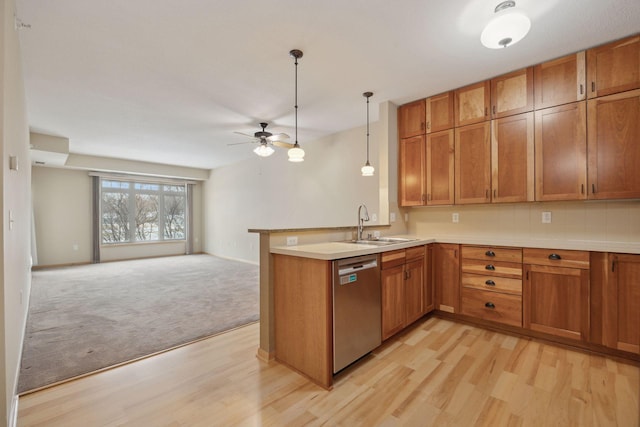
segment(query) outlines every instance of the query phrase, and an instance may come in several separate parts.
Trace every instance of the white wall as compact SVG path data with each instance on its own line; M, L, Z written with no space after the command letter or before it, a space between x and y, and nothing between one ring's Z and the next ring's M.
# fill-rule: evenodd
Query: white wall
M17 399L15 395L30 288L30 256L31 202L28 121L20 52L17 32L14 26L15 0L0 0L2 15L0 31L0 82L2 113L0 117L0 152L1 156L0 173L0 185L2 189L2 197L0 201L0 214L2 221L0 232L3 244L0 250L0 296L3 314L0 318L0 357L2 364L0 371L0 417L6 426L14 421ZM9 159L12 155L18 158L18 170L9 170Z
M49 266L86 263L91 262L91 251L92 179L85 170L33 166L32 171L32 185L38 266ZM185 254L185 242L161 242L110 246L103 246L101 253L101 261ZM202 252L202 184L198 183L194 187L193 197L194 201L194 252Z
M362 177L360 170L366 159L366 126L355 128L312 142L299 141L306 153L305 161L297 164L288 162L286 150L277 149L275 154L267 158L254 157L240 163L213 170L204 188L205 251L216 255L258 263L259 256L258 235L246 231L250 229L267 229L333 227L356 226L357 206L362 203L367 205L370 215L378 214L377 222L370 221L368 225L388 223L388 218L380 217L380 212L388 212L388 183L380 185L380 155L378 147L383 139L385 148L387 136L378 134L380 128L386 133L388 117L380 114L382 125L375 123L370 124L370 160L376 171L375 177ZM396 116L395 106L389 108L387 102L385 114ZM386 149L381 161L387 162ZM397 173L393 167L391 174Z

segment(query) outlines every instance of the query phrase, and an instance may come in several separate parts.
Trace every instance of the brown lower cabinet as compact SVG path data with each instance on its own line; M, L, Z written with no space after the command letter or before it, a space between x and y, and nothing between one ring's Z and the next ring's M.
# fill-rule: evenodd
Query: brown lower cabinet
M387 339L424 315L425 311L425 274L426 270L425 263L426 250L424 246L384 252L381 256L382 326L382 340Z
M628 352L640 354L640 255L593 252L591 256L591 316L592 320L591 339L593 343Z
M433 281L436 293L436 308L441 311L456 313L460 313L460 246L456 244L449 244L439 243L433 245Z
M524 328L565 338L583 341L587 341L589 334L589 252L579 251L536 249L524 248L523 253L523 270L524 274L523 289L523 324Z

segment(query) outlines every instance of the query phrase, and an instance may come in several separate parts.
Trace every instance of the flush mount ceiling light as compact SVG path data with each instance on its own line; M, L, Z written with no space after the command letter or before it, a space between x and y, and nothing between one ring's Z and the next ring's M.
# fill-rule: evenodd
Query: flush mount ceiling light
M303 56L303 51L296 49L289 51L290 56L294 57L295 71L295 100L294 104L295 118L295 142L293 147L288 150L288 160L292 162L303 162L305 153L303 149L299 147L298 138L298 124L297 113L298 109L297 94L297 75L298 59Z
M262 143L252 151L260 157L267 157L273 154L275 151L272 147L268 146L266 142Z
M362 176L374 176L374 167L370 165L369 158L369 98L374 94L371 92L365 92L362 96L366 97L367 111L367 127L366 142L367 154L366 161L365 165L361 168Z
M481 42L485 47L493 49L498 49L510 46L523 39L529 31L531 26L530 19L523 13L515 9L516 1L508 0L497 5L494 11L496 15L487 25L482 32L481 37Z

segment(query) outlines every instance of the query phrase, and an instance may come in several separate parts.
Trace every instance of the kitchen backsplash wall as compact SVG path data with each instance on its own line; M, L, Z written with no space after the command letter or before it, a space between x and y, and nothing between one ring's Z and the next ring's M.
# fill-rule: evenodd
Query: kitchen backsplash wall
M547 202L543 203L486 205L464 205L440 207L427 207L404 209L409 214L408 233L427 236L448 236L489 237L509 239L536 239L569 241L596 241L640 243L640 200L620 201ZM542 223L542 212L551 212L551 223ZM459 215L459 223L453 223L451 217L455 212Z

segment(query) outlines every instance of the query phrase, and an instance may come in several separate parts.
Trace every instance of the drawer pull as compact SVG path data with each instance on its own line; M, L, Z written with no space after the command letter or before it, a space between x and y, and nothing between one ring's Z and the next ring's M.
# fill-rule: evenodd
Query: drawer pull
M489 286L494 286L496 285L494 281L492 280L487 280L486 279L485 284Z
M495 257L495 252L490 250L489 250L485 252L485 255L489 257Z
M485 305L485 307L492 309L495 309L495 304L491 302L486 302Z
M548 256L548 259L553 260L561 260L561 256L557 254L553 253Z
M487 270L493 271L495 270L495 266L490 264L488 265L486 265L485 268Z

